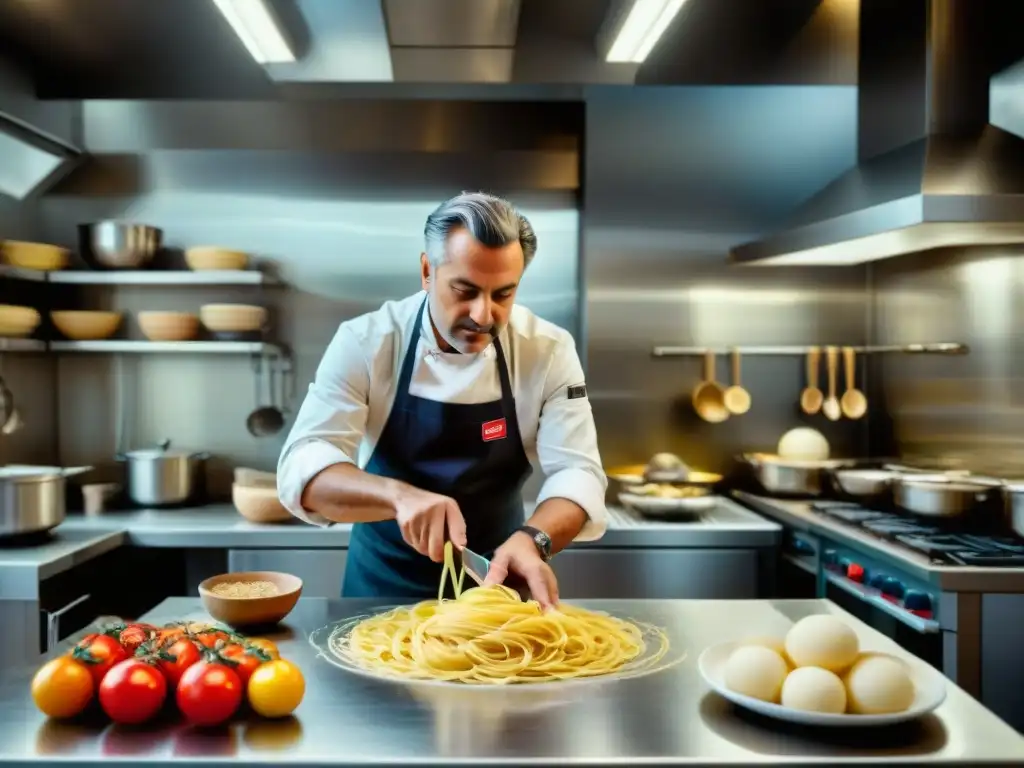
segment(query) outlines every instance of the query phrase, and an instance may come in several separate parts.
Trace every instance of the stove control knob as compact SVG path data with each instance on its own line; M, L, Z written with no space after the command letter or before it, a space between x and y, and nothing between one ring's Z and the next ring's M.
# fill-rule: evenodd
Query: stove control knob
M905 590L903 585L898 579L891 577L887 577L881 589L884 597L894 600L898 600L904 597ZM925 600L930 608L930 599L923 593L919 593Z
M870 587L874 588L880 592L884 592L885 582L891 577L889 577L882 573L874 572L871 577L868 583Z
M923 592L915 590L906 590L903 600L903 605L906 610L911 613L922 618L931 619L933 614L932 609L932 601L930 596Z
M852 563L851 559L845 558L839 559L839 570L844 574L848 573L849 568Z
M866 576L864 568L860 565L856 563L851 563L847 568L846 575L849 580L859 583L863 583Z
M822 560L823 567L830 570L836 570L838 558L836 551L833 549L827 549L823 551Z

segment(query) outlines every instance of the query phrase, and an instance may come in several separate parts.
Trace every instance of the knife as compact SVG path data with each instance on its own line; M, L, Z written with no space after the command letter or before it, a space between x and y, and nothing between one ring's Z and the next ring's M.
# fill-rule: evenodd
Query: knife
M490 561L466 547L462 548L462 561L465 571L478 585L482 585L489 570L490 565Z

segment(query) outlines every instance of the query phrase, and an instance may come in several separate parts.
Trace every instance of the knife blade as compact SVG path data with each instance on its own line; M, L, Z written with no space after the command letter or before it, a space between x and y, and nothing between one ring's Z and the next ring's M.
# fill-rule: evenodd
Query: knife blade
M462 557L463 567L468 575L479 585L483 584L490 566L490 561L466 547L462 548Z

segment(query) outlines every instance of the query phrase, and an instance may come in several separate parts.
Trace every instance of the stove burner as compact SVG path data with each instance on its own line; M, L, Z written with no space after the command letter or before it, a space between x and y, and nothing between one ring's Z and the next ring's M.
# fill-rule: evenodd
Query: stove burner
M909 549L927 556L934 562L947 565L998 567L1024 567L1024 540L1006 535L991 535L965 532L936 524L930 524L899 513L868 509L851 502L815 502L810 506L813 510L851 526L859 528L880 538L898 543Z

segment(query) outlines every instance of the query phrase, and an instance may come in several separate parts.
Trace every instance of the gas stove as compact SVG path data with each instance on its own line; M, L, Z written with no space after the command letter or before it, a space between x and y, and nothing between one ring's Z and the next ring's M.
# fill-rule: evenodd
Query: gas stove
M896 543L929 558L932 563L945 566L1024 567L1024 540L999 530L993 525L983 522L971 526L955 521L927 521L895 512L866 508L856 503L839 501L819 501L811 504L811 509L818 513L869 533L881 539Z

